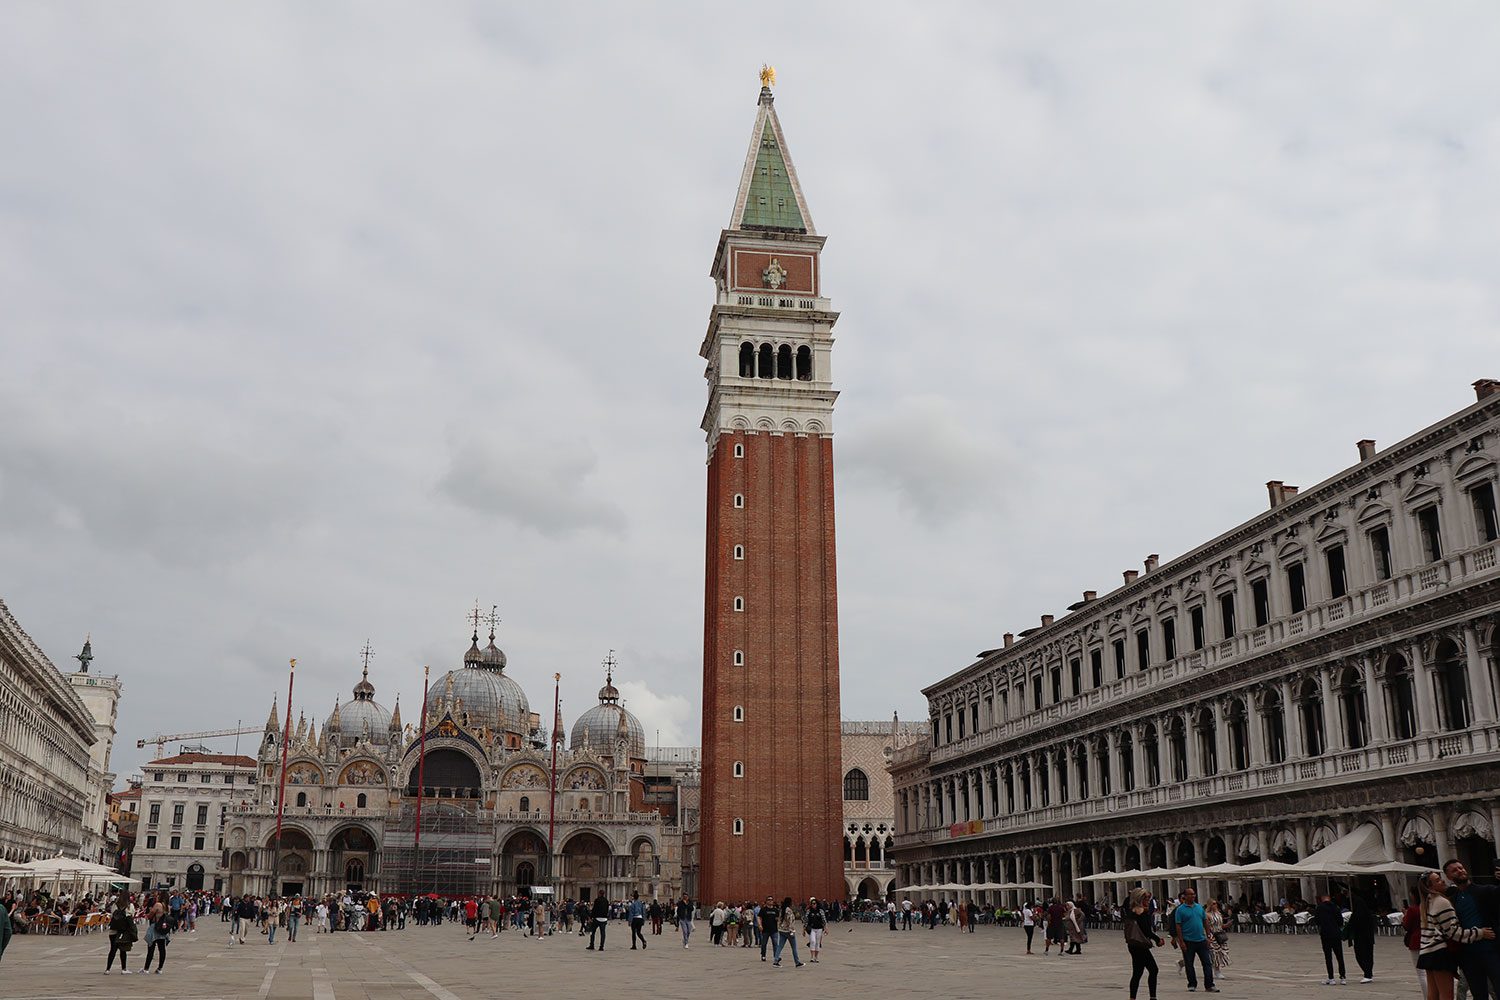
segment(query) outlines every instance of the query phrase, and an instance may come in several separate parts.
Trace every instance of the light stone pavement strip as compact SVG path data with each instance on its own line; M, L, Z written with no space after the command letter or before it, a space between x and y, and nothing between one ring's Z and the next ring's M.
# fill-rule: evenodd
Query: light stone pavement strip
M7 1000L215 1000L302 1000L459 1000L518 995L549 997L644 991L661 998L700 998L709 993L745 998L901 996L984 997L1126 997L1130 965L1119 930L1094 930L1081 958L1043 954L1026 957L1020 929L984 927L969 935L950 928L891 933L879 924L830 925L822 962L794 969L788 949L780 970L760 961L758 949L713 948L701 923L688 951L668 924L646 951L630 951L628 927L612 923L606 952L588 952L579 936L561 934L538 941L508 929L496 941L483 936L473 941L456 925L367 933L301 934L295 944L250 934L245 945L228 946L225 925L206 919L195 933L174 936L165 974L142 975L143 941L131 951L133 976L102 975L108 941L101 933L79 938L15 936L0 965L0 998ZM1344 955L1352 977L1345 987L1326 987L1317 935L1236 934L1231 937L1232 964L1222 985L1224 997L1267 1000L1323 996L1412 1000L1420 995L1408 953L1397 936L1377 939L1376 983L1361 986L1347 946ZM1160 997L1186 997L1186 980L1175 968L1176 952L1159 948Z

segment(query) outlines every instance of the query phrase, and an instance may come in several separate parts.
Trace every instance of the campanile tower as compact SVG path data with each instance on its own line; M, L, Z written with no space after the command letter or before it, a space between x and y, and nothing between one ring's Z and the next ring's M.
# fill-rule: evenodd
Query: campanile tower
M766 71L729 228L722 230L711 269L716 295L700 353L707 362L708 403L703 420L708 449L702 784L699 899L706 901L795 897L843 898L842 796L832 434L831 331L838 317L823 296L820 256L825 239L816 232L777 117Z

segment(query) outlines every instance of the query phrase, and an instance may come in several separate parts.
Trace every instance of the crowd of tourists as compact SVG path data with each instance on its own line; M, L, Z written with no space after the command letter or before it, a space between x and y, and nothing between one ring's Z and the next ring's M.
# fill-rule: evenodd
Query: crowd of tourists
M52 895L45 891L9 892L0 898L0 958L13 934L106 932L109 942L105 973L132 974L128 958L137 944L145 944L144 972L162 974L174 935L198 933L203 917L217 913L232 945L244 945L255 936L275 945L279 931L291 943L302 933L375 932L449 923L470 936L496 938L508 928L539 941L560 934L588 938L586 950L604 952L611 924L627 924L631 949L644 948L670 924L687 949L699 924L707 923L710 947L759 949L761 959L779 967L788 946L795 967L803 967L799 936L812 962L819 962L830 923L883 920L891 931L951 927L971 934L979 924L1009 924L1024 929L1024 954L1040 954L1081 955L1092 930L1121 927L1131 966L1129 996L1136 1000L1143 978L1151 1000L1156 999L1160 972L1154 950L1170 947L1191 991L1219 992L1230 964L1230 933L1238 912L1264 912L1267 908L1216 898L1200 904L1192 887L1172 899L1158 900L1147 888L1135 888L1125 902L1053 899L1006 908L940 900L825 902L813 898L798 906L791 898L706 905L683 897L675 901L629 899L553 900L546 896L386 897L351 890L318 898L239 896L176 890ZM1500 919L1500 884L1475 885L1465 865L1455 860L1423 876L1399 919L1425 1000L1454 1000L1455 995L1500 1000L1500 951L1494 942ZM1387 910L1383 882L1333 887L1314 903L1280 900L1269 912L1309 915L1294 922L1317 932L1329 986L1347 983L1344 947L1349 944L1363 984L1374 981L1374 938Z

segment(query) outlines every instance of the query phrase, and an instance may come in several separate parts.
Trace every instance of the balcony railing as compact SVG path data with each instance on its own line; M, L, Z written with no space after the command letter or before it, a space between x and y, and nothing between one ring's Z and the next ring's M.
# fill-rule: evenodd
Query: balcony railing
M1192 652L1058 702L932 749L929 760L935 764L961 757L1003 742L1014 740L1030 732L1163 685L1180 683L1183 677L1199 670L1212 669L1248 654L1262 654L1333 624L1339 625L1416 600L1424 599L1432 589L1496 572L1500 563L1495 542L1452 553L1442 562L1408 571L1353 593L1287 616ZM893 757L892 765L913 763L916 749L908 746Z
M956 824L962 832L954 834L955 827L945 826L895 836L895 847L902 848L954 839L965 840L996 834L1025 831L1094 818L1102 813L1119 814L1157 809L1162 802L1185 805L1248 796L1273 787L1279 792L1290 786L1313 786L1368 778L1371 772L1401 773L1432 762L1466 758L1492 757L1500 752L1500 723L1487 723L1459 732L1429 734L1410 739L1350 750L1332 751L1317 757L1262 765L1253 768L1135 790L1116 795L1074 801L987 818L974 830L974 824Z

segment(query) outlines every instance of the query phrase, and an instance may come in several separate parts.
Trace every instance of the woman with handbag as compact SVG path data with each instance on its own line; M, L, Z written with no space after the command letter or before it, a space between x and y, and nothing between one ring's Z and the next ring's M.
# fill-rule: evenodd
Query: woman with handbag
M1149 890L1138 887L1130 891L1128 908L1123 917L1124 936L1132 963L1132 973L1129 989L1130 1000L1136 1000L1139 985L1143 972L1147 975L1149 1000L1156 1000L1159 969L1150 949L1163 945L1163 940L1155 932L1152 922L1151 897Z
M1205 923L1214 973L1216 982L1223 977L1223 971L1229 963L1228 950L1228 934L1226 928L1226 917L1217 899L1211 899L1206 908Z
M126 912L123 898L117 901L115 910L109 925L109 933L110 947L106 965L106 974L110 973L115 956L119 955L122 976L131 974L127 966L128 953L133 943L137 940L138 934L134 918Z
M1482 940L1494 940L1495 932L1489 928L1461 928L1452 903L1446 897L1447 882L1442 872L1432 871L1423 875L1419 884L1422 895L1419 947L1416 965L1427 973L1427 1000L1453 1000L1458 953L1463 945Z

